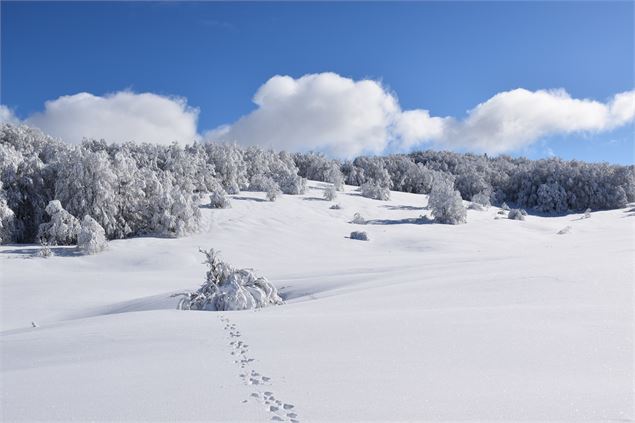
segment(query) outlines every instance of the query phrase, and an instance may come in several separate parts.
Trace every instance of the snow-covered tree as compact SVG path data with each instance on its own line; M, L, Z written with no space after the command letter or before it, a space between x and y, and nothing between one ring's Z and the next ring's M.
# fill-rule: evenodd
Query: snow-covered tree
M455 224L466 223L467 219L467 213L462 201L460 193L454 189L453 180L439 174L434 181L431 193L430 192L428 205L431 210L435 220L440 223Z
M84 254L96 254L106 249L107 243L104 230L99 223L90 216L86 214L81 223L81 227L77 239L77 248Z
M379 200L386 201L390 199L390 191L387 187L379 185L379 184L373 181L363 183L360 187L360 191L362 196L368 198Z
M324 190L323 196L325 200L330 201L332 201L337 198L337 191L334 185L328 185Z
M16 238L15 229L15 216L14 212L10 209L7 203L5 196L5 192L2 188L2 182L0 179L0 244L4 244L14 242Z
M77 243L77 238L80 228L80 224L79 220L64 209L59 200L51 200L45 209L46 213L50 216L50 221L40 225L37 238L43 243L50 245L69 245Z
M209 310L213 311L242 310L260 308L272 305L279 305L283 303L274 285L265 278L256 276L250 269L236 269L220 259L220 254L216 250L212 249L208 251L200 250L206 256L205 263L209 268L206 274L206 279L198 291L192 293L178 294L184 297L180 302L178 308L188 310Z
M222 209L231 207L230 201L227 197L225 192L220 190L214 190L210 195L210 207L217 209Z
M478 204L484 207L490 207L491 203L490 202L490 195L486 192L480 192L478 193L473 195L470 202Z

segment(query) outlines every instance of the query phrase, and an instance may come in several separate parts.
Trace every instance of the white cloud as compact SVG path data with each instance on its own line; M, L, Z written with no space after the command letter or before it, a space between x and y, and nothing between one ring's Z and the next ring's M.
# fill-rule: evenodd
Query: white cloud
M15 115L11 109L4 105L0 105L0 124L7 123L14 124L18 124L19 120Z
M205 138L223 141L236 141L241 144L258 144L285 150L321 150L337 156L352 156L362 152L381 153L392 136L390 128L400 111L396 98L385 90L379 82L368 80L354 81L333 73L307 74L297 80L288 76L274 76L258 89L253 99L258 108L231 125L221 127L207 133Z
M308 74L297 79L287 76L275 76L260 87L253 99L258 108L230 125L224 125L206 134L207 139L223 141L235 141L241 144L259 144L286 150L319 150L338 156L351 156L363 153L380 153L387 149L405 151L429 142L440 148L464 148L471 151L498 153L521 149L550 135L607 131L633 121L635 117L635 95L633 91L618 94L606 103L585 99L573 99L563 90L544 90L532 91L517 89L499 93L469 111L465 118L431 116L428 111L419 109L402 111L396 97L378 82L370 80L355 81L333 73Z
M109 142L123 142L130 141L166 144L175 141L183 143L191 143L197 136L197 128L198 110L188 106L185 99L168 97L150 93L134 93L127 90L103 96L96 96L86 92L59 98L45 103L44 111L30 116L24 123L38 128L69 143L80 143L84 137L89 138L104 139Z
M446 125L444 133L437 141L450 147L464 147L472 150L497 153L521 149L547 136L557 134L568 134L578 132L598 132L613 129L633 120L635 104L633 92L625 92L617 95L607 104L592 100L571 98L564 90L541 90L532 92L524 89L516 89L497 94L468 112L468 116L462 121L453 120Z

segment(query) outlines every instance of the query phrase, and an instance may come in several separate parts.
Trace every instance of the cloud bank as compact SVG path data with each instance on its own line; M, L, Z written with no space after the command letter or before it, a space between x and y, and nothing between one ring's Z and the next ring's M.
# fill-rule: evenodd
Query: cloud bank
M605 132L629 124L635 119L635 91L618 93L605 102L573 98L563 89L530 91L522 88L501 92L472 108L463 117L435 116L425 109L402 110L396 95L379 82L372 80L355 80L332 73L318 73L295 78L277 75L265 82L254 95L255 110L231 124L221 126L203 134L206 140L232 142L247 145L255 144L287 151L320 151L336 157L351 157L361 154L380 154L386 152L406 152L416 148L460 149L473 152L502 153L521 150L534 143L553 135ZM23 122L70 143L79 143L84 138L105 139L110 142L153 142L163 144L174 142L189 143L200 138L197 131L198 109L190 107L184 98L167 97L151 93L119 92L102 96L83 92L46 102L43 111L30 116ZM19 123L18 119L9 108L0 104L0 122Z
M621 92L605 103L593 100L572 98L563 90L543 90L533 91L518 89L499 93L468 111L464 118L431 116L429 110L401 110L396 96L376 81L368 80L355 81L333 73L303 75L297 79L287 76L274 76L259 88L253 99L257 108L234 123L205 133L205 139L235 142L245 145L258 144L285 150L318 150L337 156L349 157L364 153L380 153L387 149L394 151L408 151L415 147L431 146L450 149L462 148L471 151L497 153L519 150L549 135L607 131L632 122L635 116L635 91Z
M197 138L197 130L198 110L188 106L186 100L149 93L134 93L127 90L103 96L97 96L85 92L67 96L63 96L51 101L47 101L43 112L32 115L24 121L27 125L34 126L53 136L58 137L69 143L80 143L83 138L105 139L109 142L150 142L165 144L173 142L190 143Z

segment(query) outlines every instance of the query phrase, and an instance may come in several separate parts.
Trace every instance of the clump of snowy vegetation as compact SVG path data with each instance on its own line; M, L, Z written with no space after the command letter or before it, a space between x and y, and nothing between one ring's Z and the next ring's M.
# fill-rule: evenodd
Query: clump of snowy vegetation
M524 221L527 214L527 212L523 209L511 209L508 215L508 219Z
M40 243L41 246L39 250L37 251L36 256L42 258L47 258L53 256L54 254L53 252L46 241L42 240Z
M6 199L4 195L4 190L2 190L2 182L0 179L0 244L2 244L5 239L8 243L14 238L13 235L15 231L15 215L13 211L8 207Z
M485 209L481 204L472 202L466 207L471 210L482 211L486 210Z
M572 227L571 226L567 226L557 232L557 234L561 235L570 233L572 229Z
M330 185L326 187L326 188L323 195L325 200L329 201L333 201L337 196L337 191L334 185Z
M472 196L471 201L472 203L477 204L483 207L484 208L490 207L491 203L490 202L490 195L484 192L480 192Z
M584 214L583 218L587 219L591 217L592 210L589 208L587 208L584 213Z
M432 190L429 197L428 205L436 222L448 224L457 224L466 223L467 219L467 213L463 203L459 192L454 189L454 184L452 179L445 177L441 175L437 175L434 180Z
M338 210L342 209L342 207L339 203L337 204L331 205L329 208L333 210Z
M214 248L208 251L200 250L206 257L204 262L209 268L206 274L206 278L199 290L193 293L177 294L185 296L179 303L178 309L189 310L209 310L214 311L243 310L260 308L272 305L284 304L275 287L265 277L257 277L250 269L235 269L221 259L219 254Z
M366 232L362 231L354 231L350 233L350 238L356 240L368 241L368 237Z
M360 186L360 191L362 196L368 198L379 200L386 201L390 199L390 192L388 188L380 185L375 182L366 182Z
M59 200L51 200L44 210L51 218L50 222L40 224L37 238L44 244L51 245L71 245L76 243L80 228L80 224L79 220L65 210L62 206Z
M361 215L358 211L354 215L352 220L351 223L356 224L365 224L366 222L366 221Z
M231 206L230 202L226 195L223 191L218 190L210 193L210 208L221 209L232 207Z
M107 243L104 228L95 220L87 214L82 221L80 230L77 239L77 249L84 254L92 255L100 252L107 248Z
M508 203L503 202L501 206L500 207L502 210L506 211L510 211L510 207L506 204Z

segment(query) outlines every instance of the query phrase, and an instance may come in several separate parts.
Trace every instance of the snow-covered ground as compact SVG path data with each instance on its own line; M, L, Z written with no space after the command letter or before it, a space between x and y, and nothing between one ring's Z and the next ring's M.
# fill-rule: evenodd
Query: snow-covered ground
M127 420L304 421L567 420L628 421L633 418L633 304L635 212L625 209L593 213L589 220L577 215L557 217L528 216L524 222L495 218L498 209L468 212L468 224L456 226L424 223L426 196L393 192L391 202L363 199L350 187L335 200L344 208L332 211L322 197L324 184L312 182L305 196L283 196L273 203L264 201L264 193L246 192L233 198L231 210L203 209L204 227L200 234L180 239L138 238L111 242L107 251L95 256L76 256L72 248L57 248L55 258L33 258L36 246L3 246L0 250L2 420ZM220 249L225 260L238 267L251 267L277 285L287 304L255 311L223 312L178 311L172 293L196 289L204 280L205 267L198 247ZM347 239L353 229L367 231L370 242ZM364 226L349 223L356 211L370 222ZM571 225L571 232L558 236L557 231Z

